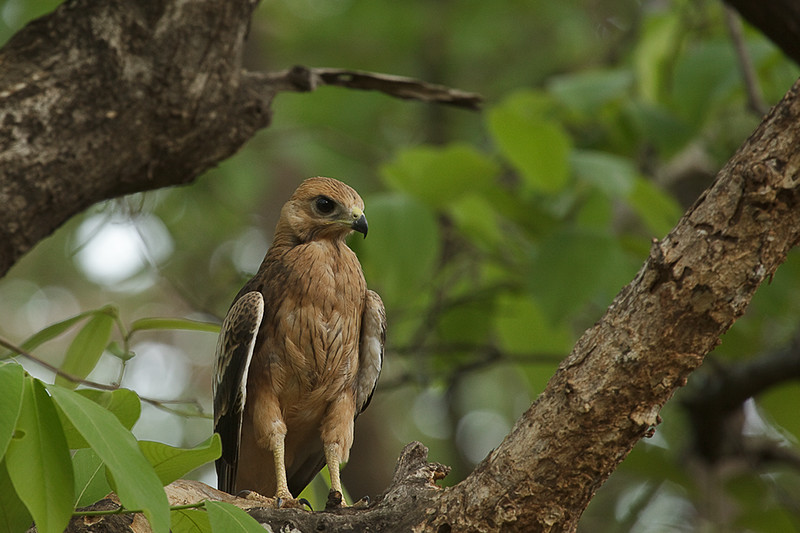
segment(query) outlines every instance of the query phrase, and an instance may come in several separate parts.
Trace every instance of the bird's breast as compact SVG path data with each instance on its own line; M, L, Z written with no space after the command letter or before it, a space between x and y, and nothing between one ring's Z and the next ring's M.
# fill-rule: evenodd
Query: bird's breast
M274 311L264 336L262 354L266 355L274 387L286 404L295 406L327 403L344 390L353 386L358 368L358 350L360 326L366 288L361 268L354 253L342 244L341 249L325 244L310 243L294 249L283 257L281 282L268 285L264 305Z

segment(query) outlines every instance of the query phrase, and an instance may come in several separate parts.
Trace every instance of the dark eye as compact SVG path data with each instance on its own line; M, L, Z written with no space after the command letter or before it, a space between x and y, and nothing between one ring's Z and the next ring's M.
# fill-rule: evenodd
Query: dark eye
M327 197L323 196L318 196L315 201L315 205L318 211L322 214L328 214L332 213L335 208L335 204L334 201Z

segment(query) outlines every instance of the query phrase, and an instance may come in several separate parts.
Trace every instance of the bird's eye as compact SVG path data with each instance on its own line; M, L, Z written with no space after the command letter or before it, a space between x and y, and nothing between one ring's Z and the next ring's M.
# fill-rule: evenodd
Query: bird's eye
M335 202L329 198L325 196L320 196L316 198L315 203L316 209L322 214L328 214L332 213L335 208Z

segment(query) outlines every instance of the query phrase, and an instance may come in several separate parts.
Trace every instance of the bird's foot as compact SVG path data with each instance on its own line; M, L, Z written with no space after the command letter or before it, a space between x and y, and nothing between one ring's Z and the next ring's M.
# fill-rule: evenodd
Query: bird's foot
M291 496L287 497L275 496L275 507L278 509L290 508L301 509L306 508L310 511L314 511L310 503L307 499L303 498L296 499Z
M367 494L359 500L354 503L353 502L352 508L357 509L365 509L369 506L371 502L370 498Z
M327 501L325 507L328 510L343 507L347 507L346 503L341 492L331 489L329 492Z
M254 491L249 490L245 489L236 494L236 497L248 500L262 502L267 503L271 502L272 498L266 497Z

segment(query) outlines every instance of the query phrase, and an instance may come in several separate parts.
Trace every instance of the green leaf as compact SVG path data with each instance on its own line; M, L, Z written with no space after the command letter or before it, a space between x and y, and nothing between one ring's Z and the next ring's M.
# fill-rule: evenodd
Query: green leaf
M15 362L0 363L0 409L0 457L4 456L14 434L19 414L23 403L24 383L25 373L22 366Z
M463 196L451 206L450 213L455 223L461 232L471 240L492 247L507 242L500 226L497 212L484 196L470 193Z
M209 520L208 514L205 510L197 509L184 509L180 510L171 511L170 515L171 521L171 533L211 533L212 529Z
M221 457L221 443L219 435L215 433L208 439L194 448L188 449L173 447L162 443L150 441L139 441L139 446L144 456L153 466L162 484L166 485L180 478L187 473L202 465Z
M109 341L114 321L111 308L105 308L96 312L93 316L80 331L73 340L68 349L64 360L61 365L61 370L83 380L93 370ZM78 384L59 375L55 378L55 383L65 387L74 389Z
M36 523L38 531L45 533L61 533L66 527L71 517L74 491L72 466L67 445L56 410L50 397L41 382L30 377L25 380L23 402L18 421L16 434L10 443L6 457L8 473L19 497L24 503Z
M120 389L113 391L103 391L92 389L82 389L75 392L79 395L93 401L116 416L119 421L126 429L130 430L138 419L141 411L141 406L139 398L134 392L127 389ZM74 450L91 447L81 433L60 410L59 415L67 440L69 448Z
M155 533L166 533L169 528L169 507L163 487L153 469L142 454L133 436L119 421L113 414L80 394L62 387L51 385L48 389L62 415L69 420L104 463L116 483L114 488L123 505L130 509L142 509Z
M381 168L381 173L386 182L395 189L406 193L434 208L440 208L446 206L466 192L479 193L495 185L494 181L500 171L499 166L481 152L469 145L456 143L442 147L422 146L402 151L396 158Z
M92 504L103 498L112 491L105 475L105 466L102 461L92 449L84 448L75 451L72 456L72 461L75 480L75 498L74 508L81 508Z
M551 322L559 323L590 302L594 298L599 296L609 300L601 302L604 307L635 272L623 254L618 240L608 235L593 230L566 230L557 232L543 240L531 267L530 288Z
M31 525L33 520L25 505L20 499L13 485L8 473L5 459L0 462L0 533L18 533L21 531L26 531Z
M409 293L417 292L430 282L439 253L440 242L438 225L432 209L403 193L389 193L370 197L366 203L370 225L369 239L363 240L354 240L351 245L361 258L366 277L389 306L393 303L409 305Z
M666 235L678 221L682 212L676 200L647 180L641 177L636 179L633 189L627 199L629 204L645 223L654 236L659 237Z
M254 519L243 510L231 504L223 502L205 501L205 507L208 512L209 521L214 532L239 533L264 533L264 528Z
M554 325L548 317L531 297L523 295L504 295L498 299L497 309L494 315L494 325L501 348L507 352L521 354L568 354L574 340L567 327Z
M220 328L219 324L198 321L180 318L163 318L153 317L138 319L132 323L129 334L137 331L152 330L185 330L215 333L219 333Z
M616 70L597 70L581 71L552 78L548 85L549 92L574 111L584 114L598 113L604 105L613 100L621 100L626 96L634 81L632 72L624 69Z
M661 101L664 97L664 93L669 86L668 80L671 75L671 67L678 50L683 31L683 23L679 10L672 10L660 15L646 17L642 29L642 38L634 50L635 77L642 99L651 103Z
M634 163L629 159L605 152L586 150L574 150L570 157L572 167L578 179L592 185L612 198L626 195L632 190L638 174Z
M141 402L138 395L134 391L123 388L112 391L108 391L92 389L80 389L77 393L91 400L114 414L124 427L130 430L140 417L141 411Z
M537 192L557 192L563 189L569 178L568 156L571 148L571 140L559 122L549 117L553 106L552 102L539 93L529 92L519 92L489 110L488 117L489 129L500 151L520 172L527 189Z
M95 310L91 310L51 325L41 330L30 337L19 346L26 351L30 351L36 348L42 344L62 334L79 321L95 313ZM13 353L9 352L3 355L2 359L6 358Z
M800 387L788 385L775 387L769 389L758 398L757 403L760 409L764 411L770 421L776 424L792 436L788 438L797 442L800 438L800 420L798 420L797 411L798 402L800 402Z
M675 67L673 82L672 105L684 119L694 124L700 125L720 103L726 103L733 90L741 86L741 77L734 51L727 40L714 42L693 43L688 51L682 54Z

